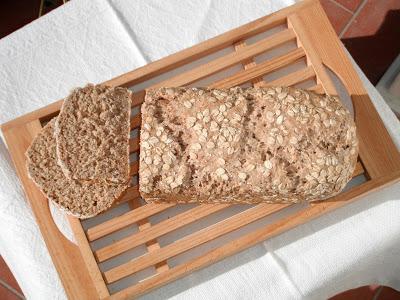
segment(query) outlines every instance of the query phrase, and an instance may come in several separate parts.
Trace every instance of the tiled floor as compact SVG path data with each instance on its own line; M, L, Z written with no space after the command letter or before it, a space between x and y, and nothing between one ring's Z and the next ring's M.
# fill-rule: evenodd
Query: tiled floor
M400 52L400 0L320 0L327 14L337 33L353 57L372 83L376 84L396 57ZM38 16L40 0L21 0L17 1L7 0L0 0L0 39L37 18ZM46 0L45 3L44 14L62 4L64 0Z
M17 282L2 257L0 255L0 299L3 300L17 300L24 299L23 293L22 292Z
M400 0L320 0L331 22L342 41L363 71L372 83L376 85L382 76L400 52Z
M364 286L359 288L346 291L331 298L329 300L400 300L400 292L388 287L373 285L370 286Z
M372 83L376 84L395 58L400 52L400 0L320 0L334 28L346 47ZM0 2L0 39L37 18L39 10L39 0L21 0L17 1L4 0ZM400 299L400 293L388 287L372 286L366 286L341 293L330 300L350 300L354 299L373 300L389 300ZM0 300L12 300L23 299L22 292L3 259L0 256ZM44 13L62 4L62 0L47 0Z

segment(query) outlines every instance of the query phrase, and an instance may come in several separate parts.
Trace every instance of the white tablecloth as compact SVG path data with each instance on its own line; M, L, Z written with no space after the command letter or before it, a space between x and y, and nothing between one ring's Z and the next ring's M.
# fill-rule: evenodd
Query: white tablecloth
M83 85L87 82L100 82L192 45L230 29L291 4L293 0L213 1L188 0L184 1L78 0L70 2L0 41L0 124L50 103L66 95L72 87ZM185 299L323 299L350 288L377 282L400 290L400 183L368 196L357 202L290 231L151 293L143 298L150 299L170 298ZM14 171L4 143L0 139L0 252L10 266L24 293L30 299L64 299L66 296ZM400 146L400 126L398 121L379 95L362 73L358 70L373 101L396 144Z

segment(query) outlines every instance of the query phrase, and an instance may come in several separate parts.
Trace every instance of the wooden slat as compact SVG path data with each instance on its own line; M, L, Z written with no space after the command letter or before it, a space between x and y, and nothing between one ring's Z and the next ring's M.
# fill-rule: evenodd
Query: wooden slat
M288 204L260 204L247 210L187 236L154 252L146 254L124 264L109 270L103 273L107 283L111 283L144 269L158 262L168 259L202 244L235 230L279 210L280 210L290 205Z
M122 239L110 245L100 249L95 252L98 261L101 262L111 258L136 247L150 240L155 239L172 231L194 222L209 215L217 212L230 206L229 204L203 204L201 205L189 210L163 221L147 229Z
M294 72L282 77L269 82L265 82L262 86L292 86L300 83L313 78L315 75L314 71L312 67L307 67L305 68Z
M131 200L136 199L140 197L140 195L138 191L138 186L133 186L135 187L128 188L128 190L126 194L118 200L116 204L120 204ZM364 169L361 163L359 161L356 166L355 173L354 171L353 177L357 176L363 173L364 173ZM134 162L131 168L132 169L134 173L132 174L137 174L138 164L138 162Z
M320 84L318 84L312 87L307 89L308 90L312 91L319 94L324 94L325 92L323 86Z
M130 129L132 130L136 128L141 126L141 115L139 112L139 114L131 118L130 123Z
M311 4L312 0L307 0L298 3L285 9L263 17L198 44L171 55L142 67L136 69L109 80L103 83L115 86L122 86L129 87L155 77L168 71L179 67L193 61L225 48L233 44L238 41L245 39L265 31L276 26L286 24L286 18L288 14ZM41 118L59 111L63 100L60 100L45 107L10 121L6 123L2 124L2 130L6 130L9 128L23 124Z
M132 162L130 165L130 176L133 176L138 174L139 166L139 161L134 161L136 162Z
M139 137L135 137L137 138L131 138L129 141L129 149L130 153L132 153L138 151L140 147L139 146Z
M150 239L145 242L148 252L152 252L157 250L161 248L156 238L152 239ZM150 227L151 229L151 224L147 217L137 221L137 223L139 232L147 231ZM157 272L157 273L161 273L167 271L169 268L167 261L165 261L167 260L156 263L154 266ZM134 210L139 208L142 207L140 203L140 199L137 199L130 202L130 205Z
M322 63L320 56L316 50L305 29L301 24L301 21L297 15L293 15L288 17L288 26L294 30L298 38L297 41L299 47L303 47L307 55L307 64L313 68L315 72L317 79L317 83L322 85L327 93L331 95L337 95L336 89L331 79L325 69Z
M310 4L311 0L306 0L289 7L284 10L273 13L267 16L263 17L232 30L174 54L168 56L161 60L154 62L130 72L124 74L109 81L111 85L131 86L139 83L198 59L225 48L228 47L238 41L244 40L250 37L263 32L274 27L285 24L287 15Z
M129 201L133 200L140 197L139 189L138 185L134 185L136 186L129 187L123 195L122 197L115 201L114 206Z
M71 228L74 234L75 239L78 244L84 261L88 270L93 283L100 298L104 298L110 295L94 256L80 221L78 218L72 216L68 216L68 220Z
M357 131L359 138L359 155L368 174L372 179L400 169L400 154L381 120L379 115L370 100L368 95L353 95L352 98L355 116L355 120L357 125Z
M217 262L227 257L242 251L259 243L280 234L304 223L343 206L360 198L360 196L373 192L390 184L400 181L400 171L388 175L365 183L336 196L330 201L324 201L309 207L277 221L269 225L260 228L237 239L233 240L222 246L208 252L187 262L170 269L161 276L156 276L148 278L113 295L108 299L112 300L122 299L126 299L130 297L137 297L167 283L174 281L188 274Z
M154 85L153 87L182 86L186 85L226 69L234 65L247 60L266 51L279 46L289 41L294 40L295 36L294 31L287 29L278 33L277 33L272 36L240 49L236 51L192 69L192 70L179 74L174 77Z
M133 99L135 100L131 100L135 102L132 102L135 106L140 105L143 103L145 98L146 92L145 90L140 90L140 91L133 93Z
M157 275L138 283L116 294L115 298L130 298L148 291L153 288L196 270L265 239L280 233L357 199L360 195L381 188L400 179L400 156L350 62L326 17L321 6L315 1L306 1L291 8L247 25L174 55L109 81L113 85L129 85L129 81L138 83L183 65L203 56L224 48L273 26L284 23L287 15L290 19L288 24L294 28L299 37L299 45L311 45L317 55L308 60L309 67L313 68L313 62L317 62L321 68L328 67L342 80L352 98L360 143L360 157L370 180L360 186L355 187L333 198L320 203L311 203L310 208L256 231L208 253L172 269L164 268L152 258L151 262L163 276ZM26 176L24 152L32 139L32 134L40 125L40 121L55 115L61 104L60 101L49 106L7 123L2 128L12 157L33 209L48 248L69 298L74 299L94 299L99 298L85 262L78 248L65 239L58 231L50 215L44 198L35 186ZM123 198L127 201L139 198L137 186L129 190ZM157 243L148 243L147 247L153 254L160 253L167 256ZM133 105L138 105L143 101L144 91L133 94ZM317 72L317 89L327 85L322 76ZM359 163L353 175L360 174L365 171ZM150 224L141 225L141 230L150 230ZM245 59L241 62L246 65L250 62ZM297 17L297 25L292 22ZM305 47L307 54L312 53ZM137 171L133 165L132 172ZM303 27L300 31L296 27ZM165 259L159 262L165 263Z
M242 84L247 82L261 77L269 73L282 68L292 63L305 56L303 49L298 48L288 53L264 62L260 63L240 72L238 72L233 75L229 77L213 83L210 87L217 88L227 88ZM263 81L258 83L259 87L260 86L264 85Z
M49 105L22 116L5 123L1 125L1 128L3 132L4 132L14 127L35 121L52 114L56 113L61 107L63 100L59 100Z
M145 91L143 90L139 91L136 91L132 93L132 100L131 107L134 107L142 104L145 96Z
M361 162L358 161L357 163L354 171L352 177L356 177L362 174L364 174L365 171L361 163Z
M396 147L368 95L363 85L348 56L343 50L343 45L336 35L321 5L316 1L305 9L299 11L295 14L297 23L292 25L302 26L303 34L318 53L319 58L343 83L352 99L359 138L359 154L366 170L370 178L376 178L396 171L400 169L400 153ZM315 25L318 19L318 26ZM321 35L326 37L321 39Z
M114 218L103 223L97 225L87 230L86 234L89 241L93 241L100 238L133 224L151 216L161 212L175 205L176 204L168 203L157 204L152 203L143 205L120 216Z
M3 134L13 161L15 168L23 186L31 208L55 267L58 273L66 293L70 299L93 299L98 298L97 292L78 246L69 241L59 230L52 217L47 200L32 180L28 176L26 169L26 163L25 152L36 135L40 132L41 128L40 121L36 119L15 127L8 127L5 131L3 128Z
M242 62L242 64L245 70L255 66L256 64L253 58L250 58L249 60ZM244 47L246 47L246 42L243 40L234 44L235 51L236 51ZM263 82L263 81L262 77L259 77L255 78L251 81L253 86L256 87Z
M97 250L95 254L99 262L101 262L115 256L120 254L141 244L143 244L139 241L146 240L146 236L136 235L132 235L104 248ZM165 232L164 234L187 224L189 224L184 222L190 222L190 219L193 218L192 222L196 220L201 215L208 212L209 208L206 207L205 209L201 208L202 209L197 208L193 209L193 212L189 211L182 214L176 216L166 221L166 223L162 223L158 224L156 228L151 230L148 233L150 237L153 231L155 234L160 234L155 236L156 237L161 236L160 232ZM364 173L364 169L361 163L357 162L355 169L352 176L355 177L360 175ZM101 224L103 228L114 228L107 224ZM126 221L121 223L126 225L123 226L127 226L136 222L128 223ZM88 237L91 241L91 237L88 231ZM207 206L207 204L204 204L199 207ZM123 218L129 220L129 216ZM183 224L174 224L174 222L181 223ZM110 232L112 232L121 228L115 227L118 228ZM109 224L112 224L113 219ZM174 226L179 226L175 229Z
M119 199L116 201L115 205L117 205L128 201L140 197L139 191L138 190L138 186L135 186L128 188L126 193ZM131 171L136 173L133 174L137 174L138 166L138 162L134 162ZM364 167L358 162L356 169L357 170L362 170L359 168L363 168Z

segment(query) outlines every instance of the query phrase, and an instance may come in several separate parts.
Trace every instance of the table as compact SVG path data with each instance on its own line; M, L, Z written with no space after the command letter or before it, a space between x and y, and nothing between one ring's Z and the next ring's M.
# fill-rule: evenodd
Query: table
M250 6L248 1L202 1L198 0L178 1L83 0L70 2L0 41L0 124L64 97L73 87L83 85L88 82L101 82L204 40L289 5L295 1L253 0ZM397 184L288 232L142 297L146 299L173 298L178 299L302 299L316 299L327 298L344 290L372 283L376 283L400 289L400 217L400 184ZM32 299L62 299L66 297L34 219L26 202L3 141L0 142L0 252L11 268L25 295ZM396 144L400 148L400 123L359 69L358 70L368 92ZM60 214L55 211L55 218L64 232L69 235L68 225Z

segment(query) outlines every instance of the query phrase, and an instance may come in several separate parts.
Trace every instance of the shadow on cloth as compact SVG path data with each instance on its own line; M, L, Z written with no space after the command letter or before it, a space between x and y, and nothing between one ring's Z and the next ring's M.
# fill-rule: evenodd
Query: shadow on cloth
M307 240L313 235L319 232L331 228L339 223L344 222L348 219L357 215L364 214L378 206L383 206L392 201L400 201L394 195L400 195L400 184L398 183L377 192L372 193L357 201L295 228L239 253L193 273L187 276L158 289L144 296L144 299L170 298L198 285L211 280L225 273L229 272L264 256L268 253L271 254L276 264L281 268L283 273L301 295L300 290L296 285L295 281L290 275L290 271L284 260L281 259L277 253L284 248L289 247L296 242L300 240L304 240L301 246L304 249L297 251L307 251L307 247L310 249L318 249L318 246ZM330 282L342 282L332 287L322 286L316 287L315 293L317 294L322 290L329 290L329 295L333 296L341 291L376 282L380 275L371 271L367 276L362 276L357 280L348 280L346 273L349 269L345 267L343 268L338 268L338 272ZM358 261L354 259L354 270L363 274L361 270L357 270ZM327 236L327 240L334 239L329 245L334 246L336 237ZM323 250L320 252L321 258L330 253ZM383 258L381 259L375 259L376 264L383 263ZM390 282L379 282L379 284L390 285ZM379 224L368 223L369 226L379 226ZM343 244L337 245L339 251ZM372 248L370 255L374 255ZM313 298L311 294L305 295ZM264 265L260 263L261 268ZM338 290L339 287L343 288Z

